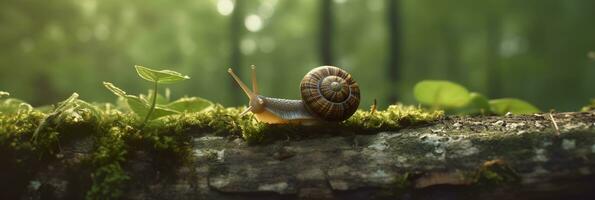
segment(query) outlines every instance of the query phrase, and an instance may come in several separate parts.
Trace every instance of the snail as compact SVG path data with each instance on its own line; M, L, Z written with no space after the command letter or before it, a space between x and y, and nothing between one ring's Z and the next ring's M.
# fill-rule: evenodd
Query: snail
M254 66L252 66L251 74L252 82L252 92L229 67L228 72L249 98L249 106L241 115L252 112L258 121L271 124L299 124L308 125L317 124L323 122L336 122L345 120L354 114L359 105L360 97L359 85L352 79L351 75L342 69L332 66L321 66L313 69L305 75L300 84L301 94L302 100L293 100L267 97L259 94L258 87L256 80L256 71Z

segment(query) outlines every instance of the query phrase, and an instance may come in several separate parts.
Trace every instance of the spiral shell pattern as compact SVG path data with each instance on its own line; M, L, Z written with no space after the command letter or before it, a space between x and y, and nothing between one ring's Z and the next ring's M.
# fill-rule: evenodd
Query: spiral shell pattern
M360 98L360 93L358 84L352 79L351 75L342 69L332 66L322 66L313 69L305 75L301 82L301 96L308 110L320 117L328 121L342 121L350 117L358 109Z

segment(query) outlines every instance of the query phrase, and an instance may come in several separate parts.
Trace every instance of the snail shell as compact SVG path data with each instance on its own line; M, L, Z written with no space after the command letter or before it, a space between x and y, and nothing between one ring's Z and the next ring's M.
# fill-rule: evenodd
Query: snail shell
M337 67L331 66L322 66L313 69L305 75L300 84L302 100L305 102L305 106L310 112L327 121L342 121L350 117L358 109L360 98L360 93L358 84L354 81L349 73Z

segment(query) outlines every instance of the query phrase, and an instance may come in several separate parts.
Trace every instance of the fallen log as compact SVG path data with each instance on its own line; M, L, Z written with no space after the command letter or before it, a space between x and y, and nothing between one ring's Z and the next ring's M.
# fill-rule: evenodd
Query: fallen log
M371 134L352 134L322 135L305 139L280 139L266 144L250 145L242 139L201 133L193 133L192 161L181 165L172 165L167 168L156 167L154 157L148 152L139 151L131 152L123 170L130 176L123 194L125 199L391 199L537 199L594 198L595 173L595 112L574 112L565 113L506 116L447 117L427 125ZM22 199L79 197L81 192L76 190L86 183L75 174L85 174L88 169L79 166L78 160L91 152L93 148L88 148L93 142L83 138L63 147L63 157L41 169L33 178Z

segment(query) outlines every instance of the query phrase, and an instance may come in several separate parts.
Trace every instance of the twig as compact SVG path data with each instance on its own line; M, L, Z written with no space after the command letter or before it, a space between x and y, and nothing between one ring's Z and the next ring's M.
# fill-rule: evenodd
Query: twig
M550 119L554 126L556 131L557 136L561 135L560 134L560 131L558 126L552 114L550 112L549 115Z
M375 98L374 101L372 105L371 106L370 111L370 115L374 115L377 109L377 101Z

